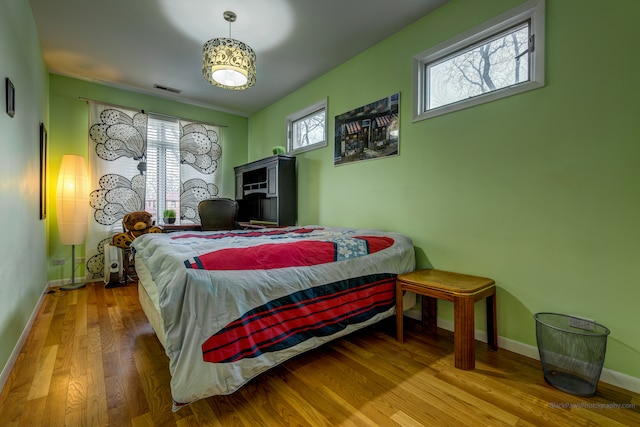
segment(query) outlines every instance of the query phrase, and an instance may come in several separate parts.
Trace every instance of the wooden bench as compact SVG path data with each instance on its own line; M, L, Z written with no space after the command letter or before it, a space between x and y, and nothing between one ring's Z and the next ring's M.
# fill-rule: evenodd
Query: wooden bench
M469 370L475 368L474 303L486 297L487 331L488 343L494 350L498 349L497 321L496 312L496 290L495 283L492 279L451 272L432 269L415 271L397 276L396 285L396 325L397 341L403 343L403 291L409 291L421 295L423 299L422 310L423 322L429 333L435 333L437 328L437 299L452 301L454 305L454 353L455 367L460 369Z

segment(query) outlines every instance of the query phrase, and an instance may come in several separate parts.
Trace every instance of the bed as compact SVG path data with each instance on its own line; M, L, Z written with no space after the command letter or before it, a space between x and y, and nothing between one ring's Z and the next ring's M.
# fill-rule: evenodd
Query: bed
M415 270L414 246L409 238L400 234L369 229L354 229L314 226L256 230L239 230L212 232L183 232L142 235L133 242L141 305L168 356L174 410L202 398L232 393L252 378L294 356L395 314L395 275Z

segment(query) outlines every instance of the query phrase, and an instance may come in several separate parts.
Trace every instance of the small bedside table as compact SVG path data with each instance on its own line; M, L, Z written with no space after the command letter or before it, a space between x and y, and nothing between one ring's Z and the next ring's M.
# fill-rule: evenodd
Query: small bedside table
M427 327L429 332L435 332L437 319L437 299L452 301L454 305L454 353L455 367L460 369L469 370L475 368L474 303L486 297L487 327L488 343L494 350L498 349L496 310L495 283L492 279L433 269L430 270L418 270L410 273L398 275L396 281L396 324L397 340L403 343L403 291L413 292L423 296L423 322Z

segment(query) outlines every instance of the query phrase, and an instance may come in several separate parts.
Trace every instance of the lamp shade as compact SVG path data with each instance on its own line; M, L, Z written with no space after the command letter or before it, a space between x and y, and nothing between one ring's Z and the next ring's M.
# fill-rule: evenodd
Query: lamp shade
M74 155L64 155L62 161L57 184L56 203L56 212L57 216L59 233L62 244L69 245L83 244L88 221L89 198L88 189L88 180L85 160L82 156Z
M234 90L244 90L254 85L256 81L256 56L253 50L246 44L237 40L229 38L215 38L204 44L203 51L203 77L209 82L214 85L225 89Z

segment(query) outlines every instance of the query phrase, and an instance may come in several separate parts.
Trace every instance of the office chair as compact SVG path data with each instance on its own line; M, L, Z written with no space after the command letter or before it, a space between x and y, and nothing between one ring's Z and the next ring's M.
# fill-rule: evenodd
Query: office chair
M241 228L237 221L239 207L237 201L227 198L214 198L201 201L198 206L198 211L201 222L202 231L229 230L239 229Z

